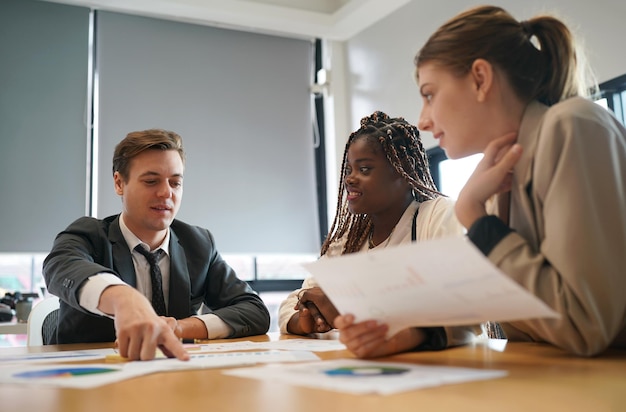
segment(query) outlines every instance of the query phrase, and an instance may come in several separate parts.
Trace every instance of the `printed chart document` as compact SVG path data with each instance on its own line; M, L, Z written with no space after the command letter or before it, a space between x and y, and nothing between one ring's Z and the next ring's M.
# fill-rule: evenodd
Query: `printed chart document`
M496 267L468 240L462 237L450 237L396 246L375 251L351 254L325 259L303 265L314 277L341 314L354 314L357 321L376 319L389 325L388 337L403 329L412 326L445 326L477 324L486 321L503 321L560 316L536 297L509 278Z
M330 351L345 350L346 346L337 340L305 339L287 339L283 340L264 342L241 341L235 342L223 342L202 344L197 350L205 353L214 352L243 351L241 350L276 350L321 352Z
M287 365L272 364L254 368L242 368L227 370L222 373L229 375L263 380L295 385L356 394L366 394L371 393L383 395L389 395L399 392L462 382L499 378L507 375L507 371L440 366L427 366L399 363L346 359Z
M84 364L61 363L55 364L33 365L32 362L2 365L0 369L0 384L23 384L39 386L53 386L83 389L91 388L153 373L184 370L230 367L277 362L303 362L320 361L319 357L312 352L302 351L285 351L271 350L269 351L255 351L220 353L216 354L208 353L190 352L190 361L181 361L171 358L159 358L149 361L136 361L107 363L107 362ZM74 360L72 357L65 360Z

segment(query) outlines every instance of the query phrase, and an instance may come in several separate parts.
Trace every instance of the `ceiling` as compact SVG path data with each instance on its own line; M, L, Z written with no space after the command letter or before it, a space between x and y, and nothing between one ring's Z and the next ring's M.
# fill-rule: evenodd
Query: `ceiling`
M409 2L411 0L48 0L53 2L90 7L96 9L134 14L192 23L301 38L318 38L343 41L350 38Z

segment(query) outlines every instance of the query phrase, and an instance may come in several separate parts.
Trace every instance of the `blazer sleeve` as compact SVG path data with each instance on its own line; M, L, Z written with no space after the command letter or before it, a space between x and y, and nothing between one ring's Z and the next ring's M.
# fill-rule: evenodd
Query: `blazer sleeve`
M43 274L48 291L75 309L85 313L90 313L79 305L79 298L78 293L83 284L89 277L99 273L111 273L117 275L110 267L112 267L110 248L106 247L102 239L106 239L106 234L98 220L87 217L82 217L73 222L55 238L52 248L43 263Z
M626 132L608 113L577 106L576 114L566 113L547 115L542 126L533 163L531 184L519 192L527 193L528 197L520 196L522 204L515 206L532 210L534 221L522 231L537 237L538 251L521 233L512 232L494 247L488 257L509 276L559 313L560 319L534 319L514 322L502 325L509 338L549 342L577 355L590 356L600 353L608 347L624 329L624 314L626 310L626 186Z

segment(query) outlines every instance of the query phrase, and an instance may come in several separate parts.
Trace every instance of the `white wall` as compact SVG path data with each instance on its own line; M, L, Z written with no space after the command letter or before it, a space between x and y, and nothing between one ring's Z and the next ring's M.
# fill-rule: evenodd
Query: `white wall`
M349 130L337 131L337 147L339 160L349 132L357 127L360 118L376 110L382 110L393 116L402 116L412 123L416 123L421 109L421 103L413 75L413 57L434 30L457 13L482 2L459 0L447 0L443 2L413 0L406 5L345 43L345 72L341 74L346 83L348 98L345 104L350 117ZM626 6L612 1L562 0L527 0L523 2L516 0L497 0L490 3L503 7L519 19L528 19L539 13L548 13L564 20L574 32L578 39L583 41L590 61L599 81L602 82L626 73L626 53L622 53L623 41L626 36ZM423 133L426 148L434 147L436 143L430 134ZM339 73L332 73L336 81Z

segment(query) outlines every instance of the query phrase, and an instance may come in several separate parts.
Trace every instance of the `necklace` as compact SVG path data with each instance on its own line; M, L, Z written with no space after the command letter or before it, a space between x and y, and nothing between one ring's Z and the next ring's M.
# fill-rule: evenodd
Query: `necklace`
M369 249L373 249L381 244L378 245L374 244L373 239L373 227L368 236L368 243ZM394 226L391 231L384 244L383 248L386 248L389 243L396 226Z

